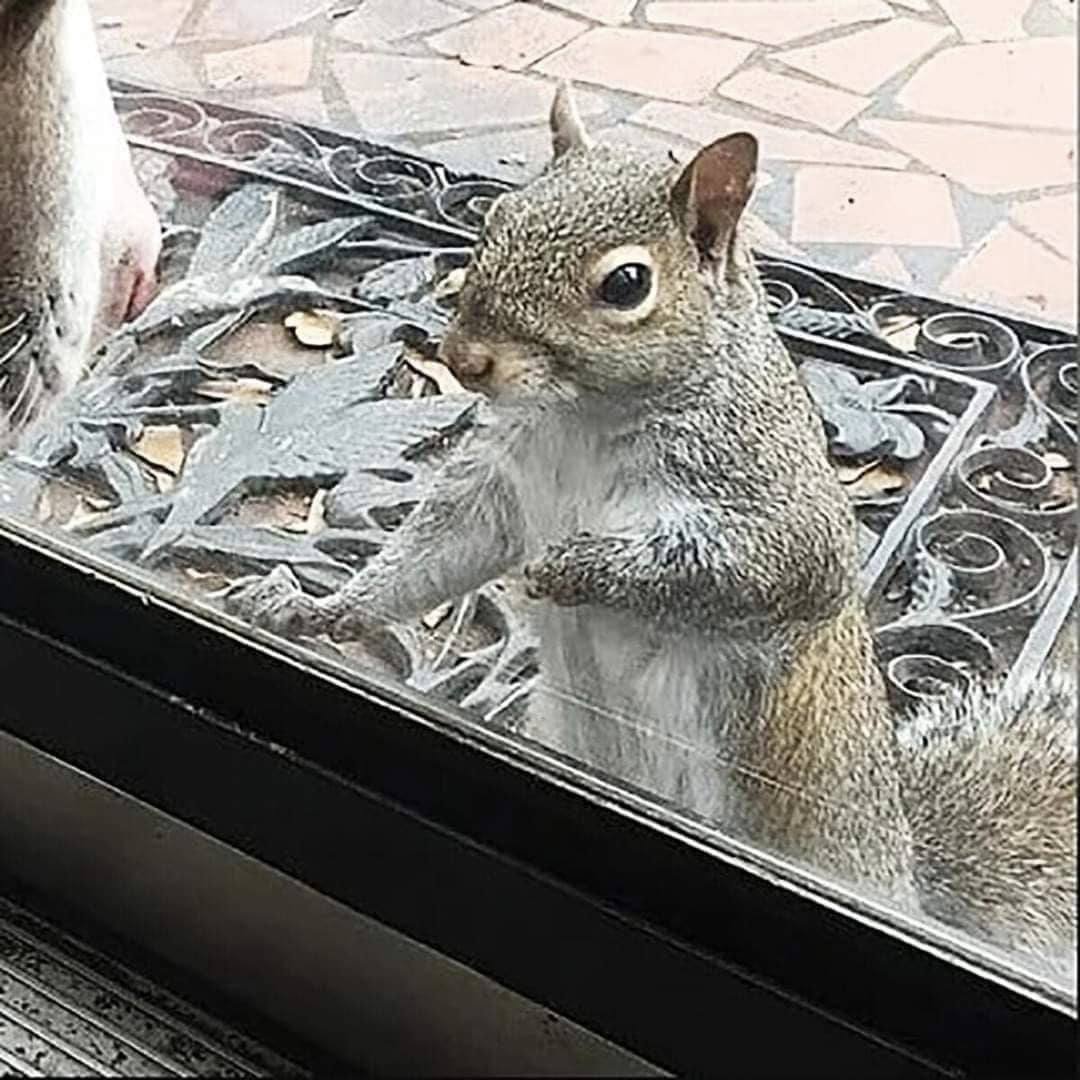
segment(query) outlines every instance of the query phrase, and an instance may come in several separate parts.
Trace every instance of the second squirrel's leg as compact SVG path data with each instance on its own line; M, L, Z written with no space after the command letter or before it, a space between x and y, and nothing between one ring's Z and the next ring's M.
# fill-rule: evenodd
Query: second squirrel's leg
M289 636L331 633L345 637L366 625L400 622L418 617L445 600L458 598L520 563L524 552L523 527L517 492L505 469L504 453L512 452L514 433L485 433L446 464L434 482L432 490L381 551L339 591L318 599L304 593L289 569L281 567L266 578L239 581L226 598L227 611L269 629Z

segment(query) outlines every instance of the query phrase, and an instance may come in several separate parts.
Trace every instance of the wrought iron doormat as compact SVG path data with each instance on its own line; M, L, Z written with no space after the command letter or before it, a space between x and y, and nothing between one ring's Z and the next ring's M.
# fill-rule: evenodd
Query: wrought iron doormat
M454 174L420 158L336 134L117 84L115 98L141 174L165 222L164 289L137 321L106 344L91 376L0 469L0 511L65 531L93 552L138 563L184 592L210 597L237 577L287 563L310 590L323 593L341 584L404 517L446 449L472 422L475 400L456 392L429 356L453 305L454 269L462 265L489 203L507 184ZM775 319L824 418L835 464L857 509L863 553L863 579L891 692L900 703L936 693L986 670L1028 679L1050 651L1076 598L1076 341L1069 333L1018 318L968 309L799 264L761 258ZM317 647L476 711L503 728L515 725L534 666L531 643L509 590L497 584L457 607L434 612L417 627L388 630L375 640Z

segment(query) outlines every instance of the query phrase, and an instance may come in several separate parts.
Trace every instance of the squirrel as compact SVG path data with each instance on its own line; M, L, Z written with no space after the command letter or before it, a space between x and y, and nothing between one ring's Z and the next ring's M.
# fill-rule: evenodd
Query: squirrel
M156 214L138 182L111 98L97 46L87 0L0 0L0 379L0 453L10 448L22 430L72 387L87 366L97 338L146 306L153 294L162 235Z
M739 226L756 178L757 142L749 134L732 134L703 148L687 166L591 142L564 84L551 110L553 161L537 180L494 201L469 264L440 354L466 387L483 393L491 414L447 462L431 491L378 554L339 591L320 598L305 594L288 568L238 582L225 609L279 633L348 635L361 628L412 619L507 572L521 572L538 629L540 678L531 700L525 731L540 742L702 815L733 835L910 910L930 914L1057 969L1073 951L1076 896L1075 674L1044 685L1015 717L1007 700L989 694L943 702L897 731L857 581L856 518L828 457L822 422L768 316L765 293Z

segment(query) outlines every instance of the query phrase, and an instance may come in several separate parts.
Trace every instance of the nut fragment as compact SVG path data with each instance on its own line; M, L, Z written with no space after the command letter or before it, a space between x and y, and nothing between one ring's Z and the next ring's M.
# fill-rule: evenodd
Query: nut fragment
M178 476L182 470L185 454L183 432L178 426L172 425L150 426L144 429L140 436L131 446L132 452L148 463L164 470L173 476Z
M420 354L417 350L407 347L402 354L406 362L413 370L434 382L441 394L450 395L459 395L469 393L448 367L440 361L429 359Z
M333 312L319 311L298 311L289 315L284 321L285 327L292 330L299 343L311 348L327 348L333 344L341 321Z
M435 300L442 300L457 294L462 288L466 274L465 268L460 267L452 270L436 284L432 294Z

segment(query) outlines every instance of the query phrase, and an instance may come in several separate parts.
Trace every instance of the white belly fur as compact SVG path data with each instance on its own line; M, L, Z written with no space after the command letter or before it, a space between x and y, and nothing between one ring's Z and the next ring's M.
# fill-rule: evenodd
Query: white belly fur
M59 58L67 91L65 103L71 114L71 205L68 236L64 238L61 259L61 274L75 295L74 321L80 332L72 335L61 364L68 387L79 377L87 362L102 301L102 247L120 154L126 154L122 134L111 100L100 56L96 46L88 0L63 0L58 44Z
M560 607L548 602L537 602L532 616L540 643L540 678L531 702L527 733L539 742L615 778L709 817L725 812L723 770L717 758L720 687L730 660L717 642L692 632L667 633L631 614L597 606ZM515 478L529 537L537 542L527 557L538 558L546 547L584 531L600 536L644 534L664 510L664 494L647 490L639 478L646 474L622 457L605 452L604 437L551 423L535 431L515 456L520 465ZM709 700L702 700L703 687L709 686Z

